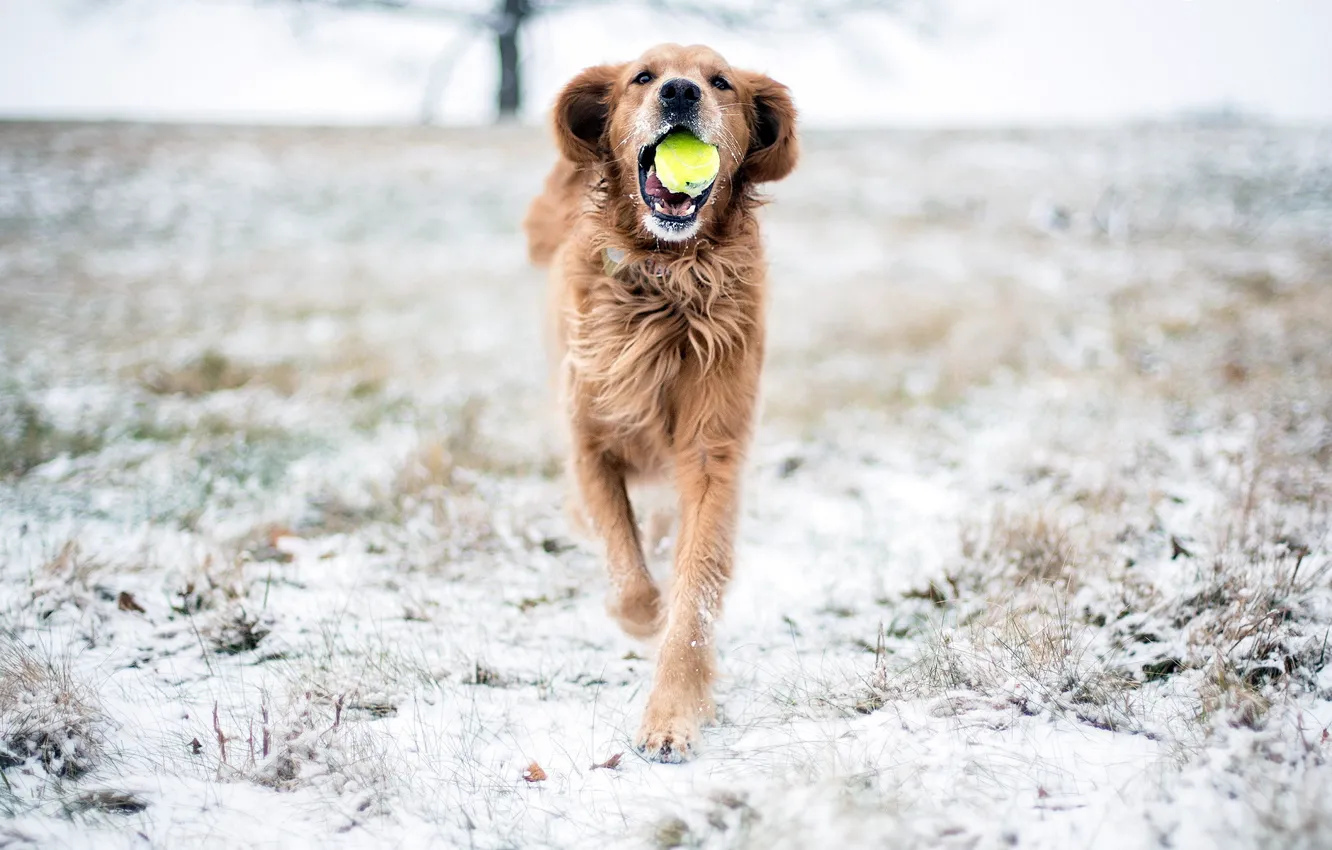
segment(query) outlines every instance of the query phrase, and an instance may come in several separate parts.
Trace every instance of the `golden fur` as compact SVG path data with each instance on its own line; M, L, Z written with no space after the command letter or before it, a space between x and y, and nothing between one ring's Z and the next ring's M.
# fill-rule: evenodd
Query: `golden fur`
M731 572L741 467L753 426L764 347L764 262L756 217L756 185L784 177L796 163L795 110L785 87L762 75L734 69L709 47L660 45L631 63L589 67L568 83L556 100L553 122L561 156L524 220L532 261L551 267L553 328L571 434L571 467L588 517L605 544L612 585L607 608L628 633L645 638L664 630L655 678L637 743L649 756L668 761L689 757L701 722L714 718L712 629ZM695 134L718 146L722 169L686 236L663 238L639 187L639 156L667 127L664 85L683 79L697 84ZM680 499L674 577L666 602L649 573L627 488L632 480L672 476Z

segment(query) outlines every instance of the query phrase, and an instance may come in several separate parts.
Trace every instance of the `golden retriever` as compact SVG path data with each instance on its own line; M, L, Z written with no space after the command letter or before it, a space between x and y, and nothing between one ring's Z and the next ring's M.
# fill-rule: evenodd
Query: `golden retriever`
M675 762L691 757L702 722L713 720L713 627L732 568L741 468L754 423L764 345L765 264L756 216L758 185L785 177L797 163L796 112L787 88L762 74L735 69L709 47L666 44L652 48L634 62L586 68L564 87L554 106L553 127L561 156L524 220L532 262L550 266L552 320L570 430L571 466L587 517L604 541L611 582L607 610L629 634L646 639L664 630L654 681L636 744L649 758ZM665 599L648 570L627 486L636 480L672 477L680 498L673 582ZM650 171L657 143L679 127L719 149L720 169L712 186L696 197L670 193Z

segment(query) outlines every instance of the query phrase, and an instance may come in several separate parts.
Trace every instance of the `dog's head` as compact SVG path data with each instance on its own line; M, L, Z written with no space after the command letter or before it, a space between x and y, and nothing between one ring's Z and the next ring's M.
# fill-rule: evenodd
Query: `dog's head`
M557 99L554 111L555 134L563 155L576 164L602 168L607 200L619 228L636 230L631 237L683 242L720 225L728 214L749 199L752 185L782 178L794 168L798 152L795 131L796 112L786 87L763 75L732 68L719 54L707 47L668 44L656 46L631 63L588 67L567 84ZM712 185L696 196L670 192L650 175L658 144L673 131L682 129L718 149L720 169Z

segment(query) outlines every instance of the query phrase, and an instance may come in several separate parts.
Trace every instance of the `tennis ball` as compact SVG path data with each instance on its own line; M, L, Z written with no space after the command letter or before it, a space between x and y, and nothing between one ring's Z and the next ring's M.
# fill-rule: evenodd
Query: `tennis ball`
M719 156L716 146L705 143L686 131L676 131L668 135L658 144L655 154L655 167L658 178L669 191L697 197L714 181L719 169Z

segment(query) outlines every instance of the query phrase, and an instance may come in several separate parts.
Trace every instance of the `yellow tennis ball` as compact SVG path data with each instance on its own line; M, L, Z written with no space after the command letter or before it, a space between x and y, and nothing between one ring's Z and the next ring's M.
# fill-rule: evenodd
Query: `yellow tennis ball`
M716 146L705 143L685 131L676 131L668 135L658 144L655 155L655 167L658 178L667 189L674 193L685 193L693 197L700 195L714 181L719 169L719 156Z

